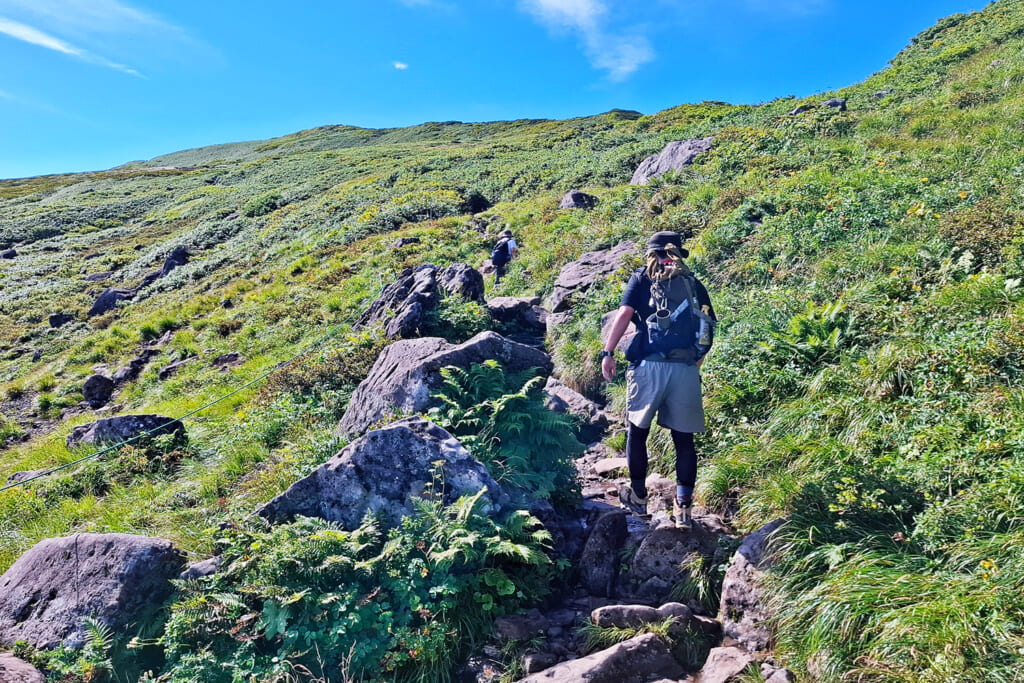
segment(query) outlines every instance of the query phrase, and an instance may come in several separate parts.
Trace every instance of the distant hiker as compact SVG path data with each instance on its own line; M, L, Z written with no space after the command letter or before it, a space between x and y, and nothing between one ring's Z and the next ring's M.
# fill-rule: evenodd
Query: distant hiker
M495 286L497 286L506 273L506 267L508 263L516 257L518 247L511 231L506 228L500 233L498 242L495 245L491 253L491 262L495 270Z
M615 374L614 350L632 320L638 330L627 349L627 408L628 412L627 455L630 485L619 491L621 505L639 515L646 515L648 455L646 443L655 412L660 425L670 430L676 453L676 489L674 515L676 528L690 529L692 500L697 470L697 457L693 434L705 431L699 367L710 347L716 318L707 291L682 260L690 254L682 245L682 236L675 232L658 232L650 238L646 254L646 266L635 271L630 278L601 356L603 377L610 382Z

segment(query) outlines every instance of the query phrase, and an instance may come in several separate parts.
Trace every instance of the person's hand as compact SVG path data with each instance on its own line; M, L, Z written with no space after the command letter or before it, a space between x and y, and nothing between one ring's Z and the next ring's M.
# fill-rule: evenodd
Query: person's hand
M603 358L601 363L602 375L606 381L610 382L614 378L616 371L616 363L613 356L607 356Z

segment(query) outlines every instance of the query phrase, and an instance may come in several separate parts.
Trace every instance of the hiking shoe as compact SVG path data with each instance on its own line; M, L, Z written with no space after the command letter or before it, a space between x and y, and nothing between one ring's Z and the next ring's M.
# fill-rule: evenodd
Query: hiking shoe
M683 499L676 498L674 502L673 514L675 522L675 528L683 530L689 530L692 526L691 501Z
M638 516L647 517L647 498L638 496L630 485L622 487L619 491L620 506Z

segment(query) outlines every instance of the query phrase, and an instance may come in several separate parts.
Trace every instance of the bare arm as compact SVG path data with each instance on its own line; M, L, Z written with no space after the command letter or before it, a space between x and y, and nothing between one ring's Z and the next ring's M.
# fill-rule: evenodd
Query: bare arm
M624 305L619 308L613 321L606 341L604 347L605 351L613 352L629 325L634 313L633 307ZM606 381L611 381L615 374L616 364L613 356L608 356L602 359L602 375Z

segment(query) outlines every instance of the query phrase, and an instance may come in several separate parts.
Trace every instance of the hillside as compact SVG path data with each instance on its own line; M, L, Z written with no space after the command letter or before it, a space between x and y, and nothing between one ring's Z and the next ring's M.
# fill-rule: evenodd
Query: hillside
M950 16L916 37L885 69L841 91L747 106L710 102L682 105L650 116L619 110L567 121L445 122L382 131L330 125L279 138L182 151L100 172L0 181L0 249L17 252L0 265L0 477L69 463L83 454L65 449L66 435L98 414L83 405L82 384L95 371L121 368L170 331L138 378L122 386L107 412L181 416L254 381L328 333L332 334L299 361L187 420L189 446L141 465L130 457L89 462L0 494L0 566L7 567L39 540L80 531L133 533L170 539L200 560L214 554L218 524L242 520L340 448L334 427L385 341L374 331L352 331L353 320L405 269L423 264L483 263L501 226L511 226L523 248L496 295L549 295L561 267L589 251L672 228L685 233L693 267L710 289L721 319L715 350L702 370L710 431L699 440L698 499L748 533L781 516L789 520L776 538L771 597L777 608L775 656L808 681L1020 681L1024 662L1024 275L1024 1L998 0L979 13ZM596 399L604 399L598 368L600 317L618 305L621 277L599 284L546 341L561 381ZM636 166L669 142L714 136L713 148L688 167L639 187L628 184ZM106 313L86 314L104 289L136 287L181 246L189 260ZM467 335L489 325L476 310L450 311L438 329ZM592 211L558 210L560 196L576 187L599 198ZM243 360L225 373L210 362L229 351ZM622 378L606 390L613 410L624 402ZM660 471L671 474L667 439L658 443ZM820 105L832 96L846 99L846 111ZM190 358L165 380L157 370ZM55 328L48 318L60 312L71 318Z

